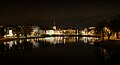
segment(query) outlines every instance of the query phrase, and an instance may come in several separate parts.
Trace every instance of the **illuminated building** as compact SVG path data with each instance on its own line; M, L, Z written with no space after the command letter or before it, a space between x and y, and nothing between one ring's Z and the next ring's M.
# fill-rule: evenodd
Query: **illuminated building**
M53 29L49 30L46 30L46 34L49 35L61 35L61 33L62 35L61 30L57 30L55 23L54 21L54 24Z
M63 34L66 35L75 35L76 34L76 30L70 29L66 29L68 30L63 30Z
M49 35L53 35L54 34L54 30L46 30L46 34Z
M96 34L95 29L95 27L87 27L89 28L85 28L85 29L80 31L80 34L83 35L95 35Z
M12 30L9 30L9 34L8 32L7 36L13 36L13 34Z

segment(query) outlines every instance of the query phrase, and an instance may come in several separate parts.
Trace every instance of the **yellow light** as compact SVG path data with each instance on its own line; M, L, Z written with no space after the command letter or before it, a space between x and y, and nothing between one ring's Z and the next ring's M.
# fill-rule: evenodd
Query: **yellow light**
M60 35L60 31L55 31L54 35L55 34Z

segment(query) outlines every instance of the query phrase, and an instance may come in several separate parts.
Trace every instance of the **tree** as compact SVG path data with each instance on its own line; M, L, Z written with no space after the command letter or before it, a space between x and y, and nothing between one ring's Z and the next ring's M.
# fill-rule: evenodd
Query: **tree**
M109 41L110 39L111 34L112 36L112 31L111 26L109 21L111 20L109 19L107 19L97 25L96 28L97 33L101 33L102 42L104 39L104 35L107 35Z
M111 31L110 27L105 27L103 28L104 34L108 36L108 40L110 40L110 36L112 35L112 29Z
M22 36L23 34L26 38L28 34L30 35L33 29L28 25L24 25L21 29Z
M0 30L0 37L5 37L3 36L7 33L5 32L3 27L1 27Z
M100 22L96 27L97 34L98 33L102 34L101 35L102 42L104 39L104 33L103 28L105 27L105 23L104 22Z
M120 15L118 15L118 16L110 21L110 25L108 26L113 30L114 34L115 32L118 40L119 37L118 33L120 30Z
M15 27L14 30L15 35L16 33L17 38L21 37L20 36L21 29L19 27Z
M36 26L35 26L33 30L35 36L39 36L40 34L40 27Z

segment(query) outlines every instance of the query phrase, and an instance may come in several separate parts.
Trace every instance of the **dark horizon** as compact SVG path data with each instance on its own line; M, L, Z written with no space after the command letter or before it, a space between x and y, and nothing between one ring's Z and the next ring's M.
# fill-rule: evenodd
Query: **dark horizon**
M100 22L110 17L112 17L116 16L120 14L120 7L119 1L78 1L80 2L76 1L44 1L5 1L0 3L1 7L0 8L1 9L0 14L0 23L5 24L38 24L42 26L45 25L49 26L53 26L54 21L55 21L57 26L61 28L64 27L68 27L77 28L89 26L94 26Z

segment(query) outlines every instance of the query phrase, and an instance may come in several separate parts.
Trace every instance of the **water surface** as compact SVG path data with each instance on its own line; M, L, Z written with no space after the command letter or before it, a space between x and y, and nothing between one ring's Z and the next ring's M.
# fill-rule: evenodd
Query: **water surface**
M98 40L99 40L99 38L93 37L44 37L46 38L41 38L25 39L21 39L8 42L0 42L0 59L2 62L3 63L25 63L29 64L34 63L71 63L88 64L104 64L109 63L110 60L112 55L111 54L111 50L105 49L107 48L98 47L94 46L94 42Z

